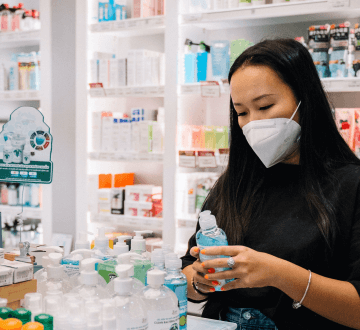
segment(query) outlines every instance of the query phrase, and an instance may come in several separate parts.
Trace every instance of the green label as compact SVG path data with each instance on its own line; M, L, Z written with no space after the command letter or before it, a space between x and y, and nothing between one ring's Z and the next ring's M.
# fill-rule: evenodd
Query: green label
M134 277L141 281L145 286L145 282L147 271L152 267L152 263L151 262L146 260L147 261L135 261L134 268Z
M117 277L117 275L115 269L116 265L111 265L102 263L98 265L98 271L99 275L103 277L105 279L106 283L108 283L112 280Z
M4 161L0 159L0 181L9 182L16 182L37 183L42 184L51 183L52 180L53 164L51 161L32 161L30 165L10 163L4 163Z

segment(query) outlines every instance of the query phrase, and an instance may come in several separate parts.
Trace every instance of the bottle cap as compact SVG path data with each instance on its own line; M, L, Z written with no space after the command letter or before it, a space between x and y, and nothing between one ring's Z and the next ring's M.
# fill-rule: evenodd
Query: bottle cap
M36 315L41 313L42 311L42 294L40 293L26 293L24 297L24 306L27 310L31 311L32 315Z
M53 316L52 316L48 314L37 314L39 315L35 316L34 320L39 323L43 325L44 326L44 330L53 330L53 325L54 321L53 320Z
M98 261L98 260L91 258L90 259L86 259L81 261L81 269L82 269L80 273L81 275L81 280L82 284L86 285L90 285L93 286L98 284L98 274L95 270L95 265Z
M31 322L31 312L28 310L24 308L19 308L17 309L11 313L13 318L15 318L21 321L23 325L24 324L27 324L25 323Z
M3 321L2 320L1 326L1 330L21 330L22 328L22 322L19 320L15 318L9 318Z
M211 211L204 211L202 212L201 212L199 216L200 216L199 222L201 229L207 230L217 225L215 216L211 215Z
M166 255L173 252L173 250L170 244L162 244L162 248L164 255Z
M150 234L154 232L150 230L145 230L143 231L134 231L135 233L135 235L131 241L131 249L134 251L140 251L145 252L146 250L146 242L142 235L147 233Z
M6 298L0 298L0 307L6 307L8 302Z
M26 324L22 327L22 330L44 330L44 328L43 324L42 324L38 322L30 322Z
M178 255L175 253L170 253L166 255L165 258L165 265L167 261L168 260L175 259L179 259Z
M152 270L147 272L147 281L149 286L158 286L163 285L165 280L166 272L163 271L156 268Z
M87 234L89 234L93 235L93 233L86 231L82 231L78 233L78 238L75 244L75 250L82 249L90 249L90 243L87 238Z
M50 260L49 256L45 255L44 256L43 255L41 259L42 261L42 266L45 268L47 268L50 263Z
M6 307L2 307L1 309L0 307L0 318L4 320L9 319L7 318L11 318L11 312L14 311L10 308Z
M81 248L82 249L77 249L71 252L70 254L73 255L78 254L82 255L83 259L87 259L92 257L91 256L93 252L89 249Z
M154 250L151 255L151 262L155 264L155 266L160 264L164 265L165 263L165 257L163 253L163 250L159 248Z
M114 230L114 228L112 227L101 227L99 228L98 229L98 235L95 239L94 242L95 244L94 249L97 249L104 253L109 247L109 238L105 236L105 230L108 229Z
M181 269L182 265L182 260L178 258L167 258L165 262L165 267L168 269Z
M59 311L59 306L62 306L62 299L60 296L54 295L47 295L44 299L44 307L45 313L49 314L50 315L57 315Z
M129 246L124 241L132 238L132 236L122 235L124 236L118 236L118 241L113 248L113 253L114 255L118 255L129 252Z
M121 295L125 295L131 292L132 288L132 280L129 276L129 272L132 267L133 270L133 265L117 265L115 269L118 276L118 277L113 280L114 282L114 288L115 292Z
M62 278L63 276L63 267L60 263L62 258L62 254L58 253L49 253L48 258L49 256L49 264L47 267L47 272L48 278L57 279Z

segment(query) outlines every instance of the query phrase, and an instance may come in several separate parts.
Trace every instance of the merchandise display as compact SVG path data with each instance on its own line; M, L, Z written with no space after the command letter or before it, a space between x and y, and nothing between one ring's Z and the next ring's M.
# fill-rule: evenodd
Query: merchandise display
M1 183L0 188L0 197L1 205L19 206L22 205L28 207L40 207L41 193L41 186L37 184L17 184L15 183L11 184Z

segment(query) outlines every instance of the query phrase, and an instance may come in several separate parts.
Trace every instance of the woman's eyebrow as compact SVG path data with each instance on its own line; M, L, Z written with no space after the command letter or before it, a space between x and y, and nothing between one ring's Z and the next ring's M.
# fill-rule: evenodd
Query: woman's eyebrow
M267 97L267 96L276 95L274 94L264 94L262 95L261 95L257 97L252 100L254 102L261 100L261 99ZM238 103L233 103L234 106L240 106L243 104L236 102Z

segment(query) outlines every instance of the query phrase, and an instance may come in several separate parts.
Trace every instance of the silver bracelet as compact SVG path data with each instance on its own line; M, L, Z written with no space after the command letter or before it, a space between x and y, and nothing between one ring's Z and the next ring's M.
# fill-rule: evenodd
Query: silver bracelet
M304 295L300 302L298 302L294 300L292 306L295 309L297 309L302 306L301 305L306 295L309 288L309 287L311 280L311 269L310 271L309 269L310 273L308 284Z

